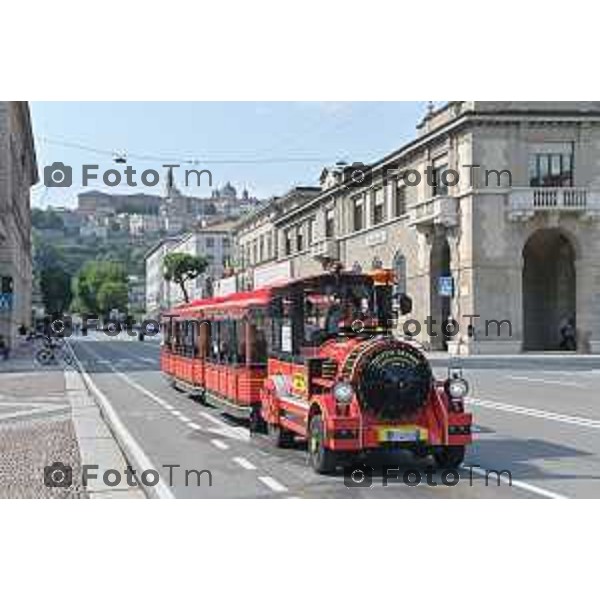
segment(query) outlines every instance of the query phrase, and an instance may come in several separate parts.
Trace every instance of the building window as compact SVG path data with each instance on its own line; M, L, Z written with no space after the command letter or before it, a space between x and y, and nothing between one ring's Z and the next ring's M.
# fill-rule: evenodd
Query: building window
M213 248L215 244L214 243L214 239L211 237L206 237L206 247L209 248Z
M574 183L574 157L572 146L570 152L554 153L539 153L531 154L529 158L529 173L530 187L573 187Z
M264 235L261 235L259 239L259 262L263 262L265 258L264 254L265 248L265 246Z
M364 228L364 198L361 196L353 199L353 231L359 231Z
M335 237L335 222L334 209L332 208L326 211L325 216L325 238L329 239Z
M252 265L256 265L258 261L258 241L254 239L252 246Z
M304 239L302 225L301 225L297 227L296 232L296 250L299 252L303 250L304 248Z
M272 235L267 233L266 238L266 245L267 259L271 259L273 256L273 250Z
M314 241L315 223L316 221L314 217L312 217L307 220L307 242L310 247Z
M292 251L292 231L288 229L285 233L285 255L287 256L291 255Z
M448 195L448 186L442 180L442 174L448 169L448 165L444 164L436 167L432 171L432 179L433 183L432 190L432 196L435 197L441 195Z
M231 242L230 238L226 237L224 237L222 241L222 244L223 248L228 248L231 246Z
M384 222L385 218L385 199L384 188L378 188L374 193L373 220L373 225L377 225Z
M395 200L395 204L394 208L396 218L406 214L406 187L403 185L397 184L396 191Z

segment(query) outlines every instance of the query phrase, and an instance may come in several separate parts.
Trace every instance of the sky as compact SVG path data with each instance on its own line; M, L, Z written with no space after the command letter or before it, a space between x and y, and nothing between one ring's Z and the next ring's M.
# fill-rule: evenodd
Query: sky
M174 162L183 165L174 171L176 183L183 193L209 197L212 190L229 181L241 191L245 186L251 194L261 199L282 194L295 185L317 185L321 169L340 160L370 162L403 145L414 137L416 125L426 112L426 102L31 102L31 108L40 180L32 191L32 206L44 207L51 205L75 207L77 193L90 189L127 193L145 192L158 194L163 193L166 169L163 164ZM72 167L73 186L48 188L43 183L44 167L58 161ZM185 169L209 169L212 175L212 189L205 176L199 186L184 187L184 173ZM82 164L98 165L98 180L90 182L88 187L82 187ZM103 172L114 168L121 172L121 186L109 187L102 182ZM160 173L160 182L151 188L141 183L142 171L153 168ZM128 165L137 172L130 177L138 187L127 186L124 170ZM116 164L113 158L118 155L127 156L127 164Z

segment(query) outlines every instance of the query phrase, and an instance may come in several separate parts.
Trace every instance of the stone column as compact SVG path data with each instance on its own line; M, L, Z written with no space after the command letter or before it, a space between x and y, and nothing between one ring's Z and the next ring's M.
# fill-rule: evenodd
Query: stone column
M595 354L600 352L600 266L591 258L575 260L576 278L576 320L578 335L583 343L589 342L589 348L580 347L580 351L589 351Z

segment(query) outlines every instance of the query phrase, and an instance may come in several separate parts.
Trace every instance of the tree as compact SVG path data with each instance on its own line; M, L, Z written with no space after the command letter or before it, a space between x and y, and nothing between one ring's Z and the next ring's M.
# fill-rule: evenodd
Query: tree
M102 283L97 294L97 304L101 314L108 314L112 309L116 309L122 312L126 312L128 303L128 288L127 283L120 281L115 281L107 280Z
M105 314L113 308L126 308L127 300L127 280L125 270L121 263L108 261L88 261L81 268L73 282L73 291L75 299L74 305L81 311L96 314ZM122 302L123 294L122 289L125 289L125 303ZM110 301L114 301L116 305L106 307ZM117 284L106 287L107 284Z
M180 286L185 302L189 303L189 298L185 283L190 280L194 279L204 272L208 266L208 262L206 258L202 256L196 256L185 253L176 252L167 254L163 260L164 276L165 280L172 281Z
M38 208L33 208L31 215L31 222L33 227L39 229L51 229L60 230L64 228L64 222L60 215L53 210L49 208L46 211Z
M33 264L35 277L39 284L44 306L47 313L62 313L67 309L71 300L71 276L64 253L55 247L38 238L34 237L34 255Z
M71 275L60 265L56 265L43 268L40 274L40 289L46 312L51 314L64 313L68 308L72 298L71 287Z

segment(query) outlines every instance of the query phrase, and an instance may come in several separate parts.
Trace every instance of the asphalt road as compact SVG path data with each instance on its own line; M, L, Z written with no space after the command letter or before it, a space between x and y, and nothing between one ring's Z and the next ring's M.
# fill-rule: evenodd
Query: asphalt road
M423 471L433 464L404 453L372 458L367 464L374 469L371 487L346 487L343 472L329 476L316 475L308 465L303 447L276 450L264 436L250 436L245 423L223 414L219 408L202 406L169 386L158 369L159 345L154 339L141 342L123 335L116 339L97 332L85 338L71 337L71 345L96 388L113 409L126 432L160 474L164 489L177 498L536 498L545 497L600 498L600 369L598 364L583 357L549 358L516 357L509 359L465 361L465 374L472 388L470 407L475 416L475 437L456 485L451 475L444 482L439 471L427 480ZM423 473L421 485L407 485L403 480L403 472L414 469ZM385 486L381 468L389 464L395 466ZM435 371L444 374L444 360L435 360ZM499 486L493 471L509 471L502 477Z

